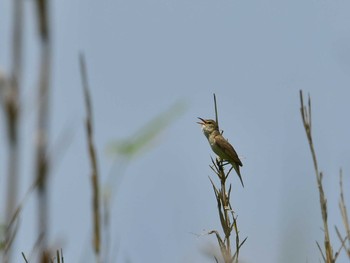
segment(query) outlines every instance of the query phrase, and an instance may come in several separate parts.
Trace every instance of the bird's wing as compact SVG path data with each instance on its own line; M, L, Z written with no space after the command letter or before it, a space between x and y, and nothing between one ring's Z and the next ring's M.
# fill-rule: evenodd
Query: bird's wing
M216 136L215 139L215 141L220 149L222 149L226 155L230 157L234 162L240 166L244 166L243 165L236 152L231 144L222 136Z

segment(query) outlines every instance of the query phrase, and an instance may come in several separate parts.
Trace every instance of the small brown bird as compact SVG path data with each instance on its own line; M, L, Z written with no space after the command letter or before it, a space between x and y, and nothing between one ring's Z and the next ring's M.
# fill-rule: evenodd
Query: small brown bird
M241 176L239 167L243 165L238 156L232 145L223 137L219 131L217 123L214 120L208 119L207 120L197 117L202 121L197 123L202 125L202 130L204 134L207 138L210 145L212 149L221 159L226 161L230 163L235 170L238 175L242 185L244 187L243 181Z

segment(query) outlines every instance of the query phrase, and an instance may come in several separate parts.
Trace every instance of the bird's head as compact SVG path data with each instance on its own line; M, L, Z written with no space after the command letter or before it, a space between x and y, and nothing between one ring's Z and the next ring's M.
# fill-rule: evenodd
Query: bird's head
M200 122L196 122L201 125L202 125L202 129L204 133L206 136L210 135L214 130L218 131L218 126L216 122L214 120L210 119L204 119L197 117L202 121Z

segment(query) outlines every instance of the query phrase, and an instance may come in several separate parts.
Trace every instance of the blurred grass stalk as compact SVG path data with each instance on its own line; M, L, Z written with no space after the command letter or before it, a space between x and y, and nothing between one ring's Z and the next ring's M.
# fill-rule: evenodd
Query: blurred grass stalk
M230 201L230 196L232 187L231 183L227 191L226 181L233 167L232 166L226 174L224 171L224 165L222 160L215 159L217 160L215 161L211 158L212 164L210 167L218 177L220 181L220 188L216 187L214 183L210 177L209 178L212 185L217 202L218 211L221 225L224 233L224 238L222 238L217 230L213 230L208 233L211 234L215 234L218 242L222 257L225 263L231 263L235 262L238 263L239 253L241 247L247 239L247 236L241 243L239 236L239 230L237 224L237 218L234 214ZM235 234L235 252L232 256L231 244L231 240L232 230ZM216 123L217 123L219 128L217 108L216 97L214 93L214 103ZM216 262L219 262L217 258L214 255Z
M18 204L18 188L20 180L18 170L20 166L19 153L19 129L21 105L20 100L20 93L22 82L22 52L23 34L24 4L24 0L14 0L13 2L12 59L12 71L9 79L5 78L5 82L1 88L1 101L4 107L7 123L9 150L8 175L7 184L8 182L6 201L6 228L3 262L11 262L12 247L16 232L14 226L18 227L17 218L21 209L21 204ZM39 221L38 225L40 233L38 239L42 245L40 252L46 250L47 214L47 204L46 185L48 170L47 144L49 108L48 93L51 68L51 51L49 34L48 9L48 1L44 0L36 0L40 44L41 42L41 46L38 97L39 103L37 130L36 153L36 161L35 185L38 184L39 200Z
M111 143L108 148L108 152L117 157L120 165L117 174L113 171L109 175L102 191L100 185L101 178L99 174L96 148L94 143L93 114L85 58L83 54L80 54L79 59L82 82L86 112L85 128L87 136L88 149L91 168L92 202L93 218L93 236L92 241L96 262L109 262L110 234L110 218L111 202L117 191L117 188L120 183L126 167L130 161L150 147L150 145L166 127L185 111L186 105L182 102L178 102L171 106L167 111L163 112L150 121L137 132L129 138ZM101 191L103 200L103 207L101 207ZM118 249L113 250L114 254ZM103 213L101 216L101 210Z
M50 163L48 151L49 133L50 102L49 98L50 90L51 68L51 61L52 57L51 48L51 40L49 14L49 0L36 0L36 3L38 35L40 43L40 65L38 91L38 105L39 105L37 118L35 158L35 179L38 189L38 229L39 233L37 245L39 256L42 260L48 257L48 234L49 226L48 213L49 215L48 206L49 201L48 190L48 180L50 168Z
M20 109L20 90L22 78L22 55L23 21L23 0L14 0L13 2L12 27L12 64L11 75L9 79L5 75L3 85L1 88L1 102L4 107L7 128L8 144L7 188L6 201L6 210L5 214L6 226L4 245L3 263L11 262L13 242L16 234L15 224L13 219L16 209L18 196L19 174L18 170L19 166L19 131Z
M324 240L324 253L321 247L318 242L316 242L319 249L324 262L329 263L334 263L338 257L341 251L345 246L345 242L349 237L350 230L349 229L349 223L346 210L345 203L343 196L342 183L342 172L340 172L340 191L341 199L339 204L344 225L347 232L345 238L342 238L338 229L335 227L337 233L340 240L341 244L340 248L334 254L330 237L328 225L328 217L327 200L324 193L322 181L323 177L323 173L319 172L317 160L312 137L312 123L311 104L311 100L309 95L308 98L308 102L307 106L304 105L303 94L301 89L300 91L300 101L301 105L300 109L303 123L312 156L319 195L320 205L322 217L323 224ZM350 249L347 249L348 256L350 259Z
M80 66L84 96L86 110L87 114L85 122L85 126L86 130L91 168L91 179L93 198L92 197L93 219L93 246L97 263L102 262L100 253L101 249L101 244L100 221L100 197L99 176L96 151L93 138L94 131L93 129L93 125L92 106L90 97L88 81L87 74L86 65L84 57L82 53L79 58L80 60Z

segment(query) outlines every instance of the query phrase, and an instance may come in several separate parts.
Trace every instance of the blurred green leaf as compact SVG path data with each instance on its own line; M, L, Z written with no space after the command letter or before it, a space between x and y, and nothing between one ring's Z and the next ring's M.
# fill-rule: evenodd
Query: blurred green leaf
M111 144L108 148L108 152L114 155L120 155L129 158L135 157L135 156L143 151L148 148L158 135L186 110L186 105L183 101L179 101L170 107L167 111L163 112L147 123L142 127L131 137L113 142Z
M5 245L5 229L6 229L5 225L0 225L0 251L4 249Z

